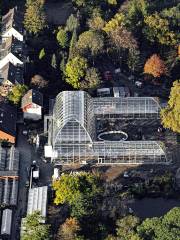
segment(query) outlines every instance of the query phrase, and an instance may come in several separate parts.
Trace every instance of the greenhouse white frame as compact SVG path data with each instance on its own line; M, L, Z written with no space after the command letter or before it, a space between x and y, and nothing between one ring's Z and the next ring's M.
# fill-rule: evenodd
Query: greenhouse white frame
M130 119L135 118L154 119L159 118L159 113L161 108L157 98L149 97L138 97L116 98L112 97L96 98L92 98L86 91L63 91L57 95L55 102L51 119L49 126L49 143L52 147L52 160L57 164L65 164L80 163L94 160L99 164L140 164L163 163L167 163L166 149L162 142L154 141L98 141L96 137L96 119L122 119L126 118Z

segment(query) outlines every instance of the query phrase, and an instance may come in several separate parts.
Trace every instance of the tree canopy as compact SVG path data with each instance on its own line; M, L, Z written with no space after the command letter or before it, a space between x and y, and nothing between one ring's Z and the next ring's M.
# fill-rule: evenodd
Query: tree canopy
M81 89L93 89L99 86L99 85L101 81L100 74L96 68L90 68L88 69L87 69L85 77L83 81L81 81L80 85Z
M157 41L158 42L164 45L174 45L177 43L176 34L172 31L170 30L169 26L169 22L167 19L163 18L157 13L150 15L145 17L144 21L146 25L144 29L144 32L149 40L153 42Z
M44 9L44 5L45 1L43 0L27 0L26 3L26 8L24 18L24 25L26 30L30 33L37 34L43 30L46 26L46 17Z
M67 64L66 63L65 72L66 82L73 86L74 88L78 89L80 86L80 82L85 75L88 67L87 61L84 57L78 56L75 57L69 60Z
M42 60L46 55L45 50L46 49L42 48L39 53L39 60Z
M13 102L15 105L19 104L20 101L22 97L26 92L28 88L26 85L22 85L18 84L14 86L13 87L11 92L9 92L8 97L9 101Z
M77 240L79 239L78 235L78 231L79 232L81 228L80 229L80 225L77 219L75 218L69 217L71 218L67 218L65 222L61 225L58 232L58 237L57 235L56 240L70 240L74 239L72 240Z
M153 54L146 62L144 68L144 73L149 74L156 78L163 76L161 75L166 75L167 73L167 69L164 62L157 54Z
M53 190L54 188L56 194L54 200L55 204L63 204L65 203L71 206L71 210L72 210L71 214L76 217L79 218L80 216L89 215L93 214L93 201L95 201L95 197L101 192L100 178L96 175L91 173L84 173L84 172L77 175L71 175L65 174L61 176L59 180L53 182Z
M173 87L171 89L170 95L167 107L161 110L161 120L164 127L167 128L171 129L172 131L180 133L180 80L178 80L173 83Z
M98 53L102 51L104 46L104 39L102 35L103 34L97 33L99 32L89 30L84 32L80 35L77 43L77 47L81 52L86 54L91 53L92 56L94 56Z
M64 29L60 27L59 31L58 32L56 37L59 44L62 48L64 48L68 46L68 33Z
M110 235L105 239L108 240L163 240L167 239L168 240L172 240L179 239L180 233L180 208L178 207L174 207L176 208L171 209L168 213L161 217L148 218L141 222L140 219L135 216L129 215L126 216L118 220L117 219L116 226L117 226L116 231L116 235Z
M24 224L23 225L24 229L22 237L22 240L31 240L29 239L38 240L49 240L50 238L49 227L51 226L44 224L41 223L43 219L43 217L39 214L41 213L37 211L32 214L28 215L27 216L24 220Z
M143 239L156 240L160 240L165 239L170 240L179 239L180 233L180 224L179 220L180 214L180 208L176 207L175 207L167 213L167 214L160 218L156 217L148 219L145 219L142 223L137 229L138 233L142 238Z

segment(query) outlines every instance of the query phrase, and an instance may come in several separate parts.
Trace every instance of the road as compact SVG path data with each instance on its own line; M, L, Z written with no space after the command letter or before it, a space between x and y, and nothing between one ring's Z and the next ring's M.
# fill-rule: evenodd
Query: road
M35 160L39 166L40 168L40 177L38 185L41 186L45 185L49 185L51 183L52 169L52 165L49 163L45 163L43 162L35 151L34 147L29 144L27 140L27 137L22 134L22 132L25 128L24 124L19 124L18 127L17 143L16 146L20 152L20 156L19 183L18 205L13 218L12 231L12 235L11 240L15 240L20 239L19 236L19 232L20 228L21 218L26 216L27 205L28 191L27 187L25 185L26 183L29 179L27 168L28 168L29 170L33 160Z

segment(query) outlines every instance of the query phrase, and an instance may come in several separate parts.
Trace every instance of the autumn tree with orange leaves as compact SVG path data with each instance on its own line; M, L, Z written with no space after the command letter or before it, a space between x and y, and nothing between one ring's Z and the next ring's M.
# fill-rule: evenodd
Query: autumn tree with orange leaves
M158 78L162 76L163 75L167 75L167 71L168 72L164 62L157 54L153 54L146 62L144 68L144 73L149 74L156 78Z
M71 218L67 218L65 222L60 226L57 236L56 240L69 240L84 239L80 236L78 236L78 232L80 231L80 226L78 220L75 218L69 217Z

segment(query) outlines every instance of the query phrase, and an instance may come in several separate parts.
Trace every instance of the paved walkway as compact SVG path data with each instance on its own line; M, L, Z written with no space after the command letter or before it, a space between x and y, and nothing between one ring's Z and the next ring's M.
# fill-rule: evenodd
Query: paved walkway
M17 147L20 153L20 164L19 177L20 175L19 182L19 183L18 205L13 218L12 231L12 235L11 240L14 240L19 239L19 232L20 228L21 218L26 216L27 205L28 189L26 186L26 183L29 179L28 173L33 160L35 160L39 166L40 168L40 178L38 184L39 186L48 185L49 185L51 181L52 171L52 166L51 164L47 164L43 162L42 161L38 155L34 150L34 149L27 141L27 137L22 134L23 129L26 127L22 124L21 123L18 127Z

